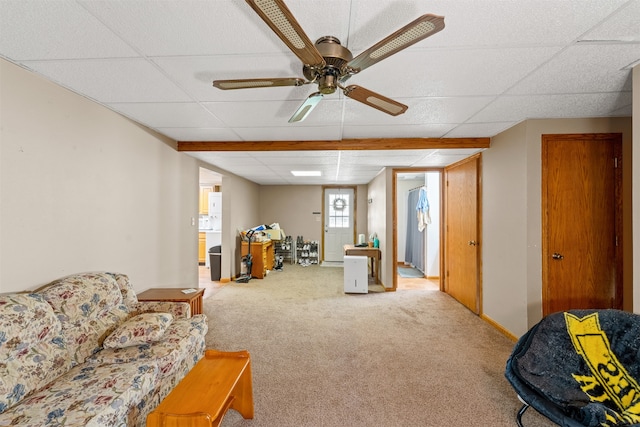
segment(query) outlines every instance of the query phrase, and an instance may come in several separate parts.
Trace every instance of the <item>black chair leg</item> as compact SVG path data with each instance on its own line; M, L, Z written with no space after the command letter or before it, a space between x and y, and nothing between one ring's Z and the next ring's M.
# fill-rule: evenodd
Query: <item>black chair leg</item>
M517 415L516 419L517 425L519 427L523 427L523 425L521 419L526 410L528 409L530 405L526 403L524 403L524 404L518 412Z

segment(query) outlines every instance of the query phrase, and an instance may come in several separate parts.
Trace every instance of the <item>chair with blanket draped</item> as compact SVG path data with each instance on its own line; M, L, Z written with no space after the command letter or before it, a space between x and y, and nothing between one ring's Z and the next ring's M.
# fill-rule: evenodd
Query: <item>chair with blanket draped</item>
M532 407L550 420L563 427L600 426L640 426L640 365L638 356L640 349L640 315L616 310L575 310L551 314L543 319L520 338L506 364L505 376L515 390L523 405L516 417L517 426L523 427L522 419L527 408Z

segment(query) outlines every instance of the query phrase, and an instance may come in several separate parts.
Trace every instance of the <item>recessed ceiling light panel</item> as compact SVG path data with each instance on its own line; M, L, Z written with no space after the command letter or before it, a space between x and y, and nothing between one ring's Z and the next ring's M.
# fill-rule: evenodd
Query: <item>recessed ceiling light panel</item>
M291 172L294 176L301 177L317 177L321 176L321 171L291 171Z

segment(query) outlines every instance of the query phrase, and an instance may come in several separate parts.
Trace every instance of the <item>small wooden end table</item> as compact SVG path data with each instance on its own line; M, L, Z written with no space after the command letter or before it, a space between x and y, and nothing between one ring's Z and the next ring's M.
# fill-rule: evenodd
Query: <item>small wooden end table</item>
M151 288L137 295L138 301L161 301L186 302L190 304L191 308L191 315L202 314L202 301L205 288L196 289L196 291L191 293L183 293L182 291L190 288Z
M236 410L246 419L253 419L254 411L250 355L246 350L235 352L222 352L214 350L206 350L205 355L165 398L154 411L147 416L147 427L219 426L224 416L229 408Z

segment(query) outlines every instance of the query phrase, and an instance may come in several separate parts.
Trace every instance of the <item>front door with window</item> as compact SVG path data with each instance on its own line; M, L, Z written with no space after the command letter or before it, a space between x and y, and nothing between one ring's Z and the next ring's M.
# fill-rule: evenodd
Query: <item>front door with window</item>
M324 192L324 260L330 262L335 262L342 261L344 256L343 245L354 243L354 188L326 188Z

